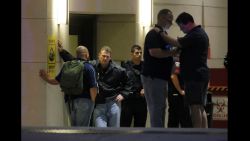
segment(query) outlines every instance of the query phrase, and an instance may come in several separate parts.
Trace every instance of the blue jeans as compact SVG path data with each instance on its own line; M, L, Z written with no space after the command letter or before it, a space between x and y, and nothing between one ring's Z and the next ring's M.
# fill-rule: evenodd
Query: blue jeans
M145 98L147 103L148 109L150 116L150 121L151 127L164 127L165 125L165 114L166 106L167 108L166 102L168 87L168 82L165 80L160 79L156 78L146 77L142 75L141 74L141 78L143 85Z
M107 101L103 104L96 104L96 106L94 110L93 119L95 127L120 127L120 122L121 108L121 104L113 100L109 101Z
M90 99L86 98L77 98L75 99L71 100L66 104L70 104L70 108L69 113L70 111L71 125L74 126L83 126L88 127L90 123L90 119L94 108L94 104Z

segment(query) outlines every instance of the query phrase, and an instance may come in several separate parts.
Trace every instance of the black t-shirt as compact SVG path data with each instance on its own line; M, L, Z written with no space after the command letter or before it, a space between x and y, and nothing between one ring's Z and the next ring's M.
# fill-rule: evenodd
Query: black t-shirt
M188 33L183 37L182 38L178 38L178 40L182 47L182 50L180 56L180 64L181 76L182 74L184 80L195 80L200 81L209 79L209 70L207 64L208 49L209 43L209 39L206 33L201 27L200 25L195 27Z
M173 64L173 57L157 58L154 57L149 54L149 49L156 48L160 48L164 50L165 50L168 48L169 44L164 41L160 35L154 30L152 30L148 32L145 39L144 49L144 53L143 55L144 61L142 69L142 74L145 76L149 76L153 78L157 78L165 80L169 80L170 77ZM157 24L156 26L158 27ZM160 26L159 28L161 28Z

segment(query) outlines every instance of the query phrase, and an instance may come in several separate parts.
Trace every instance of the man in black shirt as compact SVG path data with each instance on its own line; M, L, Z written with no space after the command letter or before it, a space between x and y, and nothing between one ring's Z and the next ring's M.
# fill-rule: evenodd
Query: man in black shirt
M202 29L200 25L196 25L193 18L189 13L183 12L177 17L176 22L180 28L186 35L183 37L176 39L169 36L160 30L155 28L156 31L157 29L165 41L172 45L177 47L181 50L180 57L180 72L184 80L186 99L190 107L192 121L193 127L198 128L208 128L206 112L205 110L207 89L209 80L209 69L207 65L207 58L208 54L209 40L208 36L204 30Z
M146 123L147 115L147 106L144 94L144 90L142 86L141 77L140 79L141 70L143 62L141 59L142 57L142 50L140 46L138 45L133 45L131 48L131 60L129 60L121 64L121 66L125 68L128 76L131 88L129 92L130 92L130 94L126 100L125 98L122 102L121 121L121 127L130 127L133 119L134 122L133 124L134 126L135 127L145 127Z
M151 127L164 127L165 123L165 113L166 105L167 89L168 81L170 77L173 64L173 60L172 56L176 54L176 51L171 49L171 46L163 40L159 33L154 30L150 30L147 34L145 40L144 49L144 53L143 55L144 61L142 69L142 73L141 77L142 81L149 113L150 115L150 119ZM168 9L163 9L159 11L157 18L157 24L154 26L161 29L165 32L172 24L173 16L172 12Z

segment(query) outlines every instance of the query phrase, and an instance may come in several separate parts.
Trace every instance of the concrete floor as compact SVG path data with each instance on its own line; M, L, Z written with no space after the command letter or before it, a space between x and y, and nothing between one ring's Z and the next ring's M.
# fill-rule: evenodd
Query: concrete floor
M227 129L207 128L209 129L187 128L146 128L95 128L91 127L87 128L79 127L64 128L54 127L22 127L21 137L23 141L82 141L134 141L132 140L141 141L167 141L165 140L173 141L184 141L182 140L189 141L227 141Z

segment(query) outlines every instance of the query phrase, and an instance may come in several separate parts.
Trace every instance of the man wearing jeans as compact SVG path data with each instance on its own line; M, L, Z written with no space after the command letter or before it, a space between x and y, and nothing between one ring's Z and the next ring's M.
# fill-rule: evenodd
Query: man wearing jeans
M164 40L173 46L177 47L181 50L180 55L180 71L184 81L184 88L186 96L185 98L190 107L192 123L194 128L208 128L207 119L207 115L205 110L207 93L207 89L210 76L209 67L208 69L207 61L209 42L209 38L207 34L203 28L195 23L192 15L188 13L184 12L179 14L176 21L180 29L185 35L184 37L180 37L176 39L166 34L159 29L158 28L159 32Z
M129 91L131 86L129 84L128 78L126 72L126 70L120 67L113 62L111 58L111 48L107 46L105 46L101 48L101 49L98 56L98 60L95 60L89 61L94 67L97 75L98 91L98 93L95 100L95 104L96 104L93 114L93 118L94 126L97 127L120 127L121 104L121 102L123 99L128 97ZM74 57L70 54L65 50L61 49L60 54L60 55L64 60L65 61Z
M92 113L94 108L94 104L97 93L97 84L95 71L92 65L87 62L85 62L84 66L83 80L84 86L85 86L81 95L75 95L77 96L69 95L65 95L65 101L69 106L70 117L71 125L74 126L84 126L86 127L90 125L90 121ZM54 80L48 77L48 75L45 70L40 70L40 77L44 80L50 84L55 85L59 84L61 79L61 70ZM88 49L84 46L78 46L76 49L77 58L74 58L78 60L82 60L86 61L88 58Z
M96 101L96 106L94 110L93 116L94 124L97 127L120 127L121 104L121 101L128 97L130 87L127 75L125 69L122 68L116 65L111 59L111 48L107 46L103 46L99 52L98 61L92 63L94 66L96 70L97 74L97 78L99 89L98 96L97 94Z

